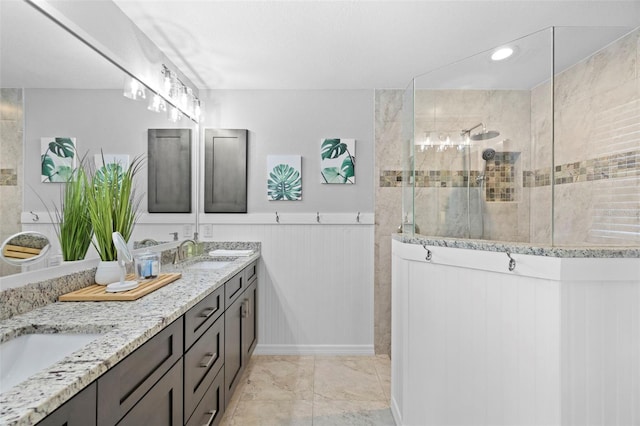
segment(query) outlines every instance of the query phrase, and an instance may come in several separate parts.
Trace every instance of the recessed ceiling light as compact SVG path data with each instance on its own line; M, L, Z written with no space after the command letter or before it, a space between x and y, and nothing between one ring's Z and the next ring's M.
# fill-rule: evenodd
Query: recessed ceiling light
M507 47L503 47L496 50L492 53L491 58L492 60L497 61L503 60L511 56L514 52L512 48Z

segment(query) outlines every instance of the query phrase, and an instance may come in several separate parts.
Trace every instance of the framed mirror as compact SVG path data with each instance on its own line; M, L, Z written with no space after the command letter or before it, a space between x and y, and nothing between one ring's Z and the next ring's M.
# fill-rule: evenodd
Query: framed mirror
M43 174L43 155L54 153L50 143L62 140L73 143L73 158L68 167L73 168L83 160L90 170L96 168L96 157L101 155L119 162L131 161L138 155L147 156L147 129L190 129L193 143L197 147L198 132L195 123L180 114L171 122L166 112L154 112L149 109L153 96L143 90L135 101L123 95L131 80L122 70L25 1L4 2L0 3L0 115L3 125L0 130L0 200L0 242L22 231L37 231L49 239L52 257L61 252L53 225L54 207L59 208L63 183L54 183ZM151 238L161 241L170 241L169 231L182 231L185 223L194 222L194 214L160 220L156 217L149 219L147 204L147 170L145 166L136 177L136 192L143 195L140 207L141 218L136 226L132 240ZM20 273L22 268L0 262L0 276ZM86 259L97 258L95 250L91 246ZM162 228L157 223L181 223ZM48 262L40 262L37 267L46 267ZM194 164L198 150L193 148ZM64 176L64 167L59 174Z

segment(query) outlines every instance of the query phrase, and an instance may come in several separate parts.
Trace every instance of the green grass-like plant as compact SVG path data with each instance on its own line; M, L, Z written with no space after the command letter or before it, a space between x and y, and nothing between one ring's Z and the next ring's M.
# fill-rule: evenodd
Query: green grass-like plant
M117 251L112 240L112 233L118 231L128 243L139 215L139 207L142 197L135 194L134 179L143 164L142 157L138 156L133 159L128 169L124 172L119 164L105 164L103 157L103 166L93 174L89 188L89 194L87 206L94 232L93 244L102 261L117 261Z
M92 226L89 214L87 208L89 181L82 163L66 182L61 195L60 209L54 205L54 213L57 224L55 227L56 234L60 243L63 260L68 261L80 260L84 259L92 240Z

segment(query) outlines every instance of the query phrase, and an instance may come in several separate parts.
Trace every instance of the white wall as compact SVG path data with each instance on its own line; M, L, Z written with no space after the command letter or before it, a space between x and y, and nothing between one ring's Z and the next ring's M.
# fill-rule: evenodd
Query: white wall
M206 107L202 128L236 128L249 130L249 176L248 211L252 212L372 212L374 183L373 175L374 151L373 126L373 91L364 90L352 91L227 91L212 90L202 93ZM301 202L267 201L266 178L266 157L271 154L281 154L302 155L303 193ZM356 138L356 185L329 185L320 183L320 146L322 138Z

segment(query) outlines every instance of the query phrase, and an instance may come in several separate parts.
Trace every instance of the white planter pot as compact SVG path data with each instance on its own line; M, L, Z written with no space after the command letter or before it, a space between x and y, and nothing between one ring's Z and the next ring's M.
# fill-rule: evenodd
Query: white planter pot
M116 282L120 282L120 267L117 261L100 261L97 267L95 277L95 281L97 284L106 285Z

